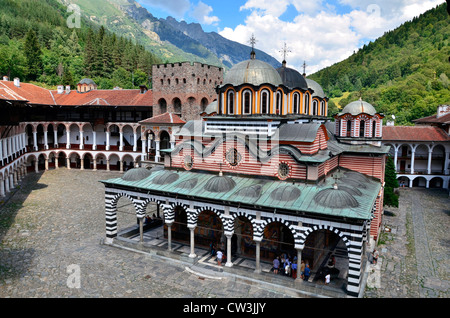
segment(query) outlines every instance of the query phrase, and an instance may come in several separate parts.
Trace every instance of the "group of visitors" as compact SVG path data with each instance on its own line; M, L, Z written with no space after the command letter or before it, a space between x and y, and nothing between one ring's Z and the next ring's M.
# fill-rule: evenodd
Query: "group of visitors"
M284 253L276 257L273 261L273 271L275 274L279 274L293 278L297 278L298 273L297 264L297 257L290 258L292 257ZM311 271L308 263L305 263L302 259L301 264L300 273L300 278L307 282L311 274Z

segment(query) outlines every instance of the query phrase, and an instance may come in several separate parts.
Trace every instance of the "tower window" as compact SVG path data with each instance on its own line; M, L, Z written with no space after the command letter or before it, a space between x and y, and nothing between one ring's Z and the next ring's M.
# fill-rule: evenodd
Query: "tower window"
M243 114L250 114L251 112L251 107L252 97L251 92L247 90L248 91L244 91L243 96Z
M228 114L234 114L234 101L235 95L233 91L229 91L228 93L227 100Z
M263 91L261 94L261 113L263 114L267 114L269 109L269 102L268 104L269 98L269 92L267 91Z
M366 121L362 120L360 122L360 133L359 135L360 137L364 137L365 135L365 122Z

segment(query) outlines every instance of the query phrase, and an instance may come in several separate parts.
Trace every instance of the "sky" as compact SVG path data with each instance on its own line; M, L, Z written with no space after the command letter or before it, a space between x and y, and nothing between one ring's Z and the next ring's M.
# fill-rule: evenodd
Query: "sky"
M395 28L445 1L439 0L281 0L135 0L158 18L165 18L170 15L178 20L183 20L189 23L200 23L205 32L216 32L228 39L247 45L253 33L257 41L255 47L269 54L281 62L284 58L283 47L287 47L286 54L287 66L303 72L303 63L306 63L306 73L310 74L347 58L365 44L375 40L386 32Z

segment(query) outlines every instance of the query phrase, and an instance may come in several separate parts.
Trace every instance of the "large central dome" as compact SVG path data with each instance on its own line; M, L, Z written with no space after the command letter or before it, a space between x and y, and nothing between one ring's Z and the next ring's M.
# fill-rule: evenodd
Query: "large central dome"
M235 65L229 70L225 76L224 80L224 84L231 84L234 86L238 86L242 84L251 84L257 86L264 84L271 84L277 86L284 84L279 74L276 69L269 64L265 62L255 59L253 54L251 59L241 62Z

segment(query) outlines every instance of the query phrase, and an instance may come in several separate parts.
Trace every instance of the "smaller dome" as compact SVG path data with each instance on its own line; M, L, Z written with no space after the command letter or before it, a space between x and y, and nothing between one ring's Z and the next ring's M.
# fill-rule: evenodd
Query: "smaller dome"
M279 74L276 69L269 64L265 62L253 58L248 60L241 62L233 66L227 73L224 78L223 84L232 84L233 86L237 86L248 83L257 86L264 84L271 84L277 86L284 84Z
M258 184L257 184L255 185L254 185L243 188L237 192L236 191L236 195L249 198L259 198L261 194L262 186Z
M295 88L308 89L308 85L305 79L297 70L290 68L286 67L284 62L283 61L283 66L277 69L278 73L279 73L284 85L290 88Z
M88 78L85 78L81 80L78 84L96 85L96 84L92 79Z
M338 184L340 184L348 186L352 186L356 188L362 188L364 189L368 187L364 183L368 181L361 181L348 176L345 176L338 180Z
M336 208L340 209L347 208L354 208L359 206L357 200L348 192L338 187L334 188L327 188L321 191L314 196L314 201L319 205L330 208Z
M351 102L344 107L340 114L344 114L349 113L354 116L359 114L364 113L371 115L373 115L377 113L375 109L371 104L364 101L360 100Z
M289 186L284 186L276 188L278 189L273 190L271 194L270 195L273 200L282 201L292 201L298 199L301 193L301 191L296 187L288 185Z
M223 192L227 192L231 190L235 187L236 183L235 182L232 178L224 176L216 176L211 178L210 178L205 185L204 189L210 192L214 192L216 193Z
M306 78L306 83L307 81L308 88L310 88L314 91L312 95L314 97L316 96L320 98L324 98L326 97L324 92L321 86L315 81L311 79Z
M145 168L134 168L129 170L122 176L123 181L124 180L127 181L139 181L144 179L151 175L151 171Z
M179 183L176 187L182 189L188 190L192 190L197 184L198 180L197 178L191 178L193 179L186 180Z
M179 176L177 173L169 171L163 171L163 172L158 174L154 179L153 177L152 183L159 185L166 185L175 182L177 179L178 181Z

